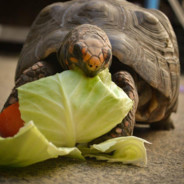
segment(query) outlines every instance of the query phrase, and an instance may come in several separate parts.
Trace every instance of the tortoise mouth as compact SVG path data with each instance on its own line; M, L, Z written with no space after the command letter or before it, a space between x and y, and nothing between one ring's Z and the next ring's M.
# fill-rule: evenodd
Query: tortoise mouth
M100 69L93 71L88 69L88 67L83 67L80 69L84 71L82 72L84 72L86 76L91 77L95 77L93 76L99 75L97 74L103 70L103 69L100 68Z

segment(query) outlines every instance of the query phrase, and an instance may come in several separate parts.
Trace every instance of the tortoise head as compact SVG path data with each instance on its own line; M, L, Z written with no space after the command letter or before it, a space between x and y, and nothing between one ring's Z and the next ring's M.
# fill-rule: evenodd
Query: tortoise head
M64 70L65 69L72 69L76 67L80 68L87 76L93 76L97 75L100 71L110 66L112 57L112 51L110 42L105 32L98 27L93 25L85 24L75 28L69 33L67 34L65 38L58 54L58 58Z

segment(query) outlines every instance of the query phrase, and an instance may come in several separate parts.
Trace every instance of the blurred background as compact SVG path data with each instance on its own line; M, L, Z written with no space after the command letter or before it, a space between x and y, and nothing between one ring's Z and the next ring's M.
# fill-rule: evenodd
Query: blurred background
M22 47L25 40L30 27L33 21L42 8L49 4L60 1L54 0L30 0L32 1L24 0L0 0L0 85L0 107L4 103L4 99L6 99L8 94L1 93L2 90L7 89L6 91L10 90L13 86L13 80L17 61ZM181 70L184 74L184 0L129 0L129 1L137 4L143 7L150 8L155 8L160 10L166 14L170 20L176 34L178 42L180 54ZM5 80L9 82L4 83ZM67 0L60 0L65 1Z

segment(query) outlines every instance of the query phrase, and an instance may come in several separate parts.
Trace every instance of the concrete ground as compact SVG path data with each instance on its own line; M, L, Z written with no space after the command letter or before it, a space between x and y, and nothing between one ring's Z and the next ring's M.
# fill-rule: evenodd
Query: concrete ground
M118 183L145 184L184 184L184 112L184 108L182 107L184 103L184 77L181 77L181 87L179 99L179 106L177 114L173 114L173 118L175 126L175 129L170 131L153 131L148 128L141 129L143 128L136 129L135 134L136 135L145 139L151 142L151 145L146 145L148 157L148 163L147 167L140 168L140 167L122 165L121 163L110 163L92 160L81 161L64 158L53 159L24 168L13 169L11 168L0 168L0 184L23 184L27 183L36 184L79 184L77 183L86 184L114 184ZM0 108L1 108L9 94L11 89L13 86L13 81L16 64L19 55L0 55Z

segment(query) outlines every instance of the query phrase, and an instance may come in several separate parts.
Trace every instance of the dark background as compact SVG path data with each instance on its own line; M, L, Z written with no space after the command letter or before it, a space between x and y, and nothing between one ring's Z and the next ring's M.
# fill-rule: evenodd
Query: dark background
M30 26L37 15L43 7L54 2L60 2L62 1L52 0L30 0L32 1L24 0L0 0L0 25L8 25L22 27L30 27ZM178 42L180 54L180 58L181 66L182 73L184 73L184 30L181 26L176 17L175 14L170 6L166 0L160 0L160 4L159 9L160 10L166 14L170 20L176 34ZM20 42L20 43L3 40L2 42L0 39L0 51L20 52L23 43ZM131 2L136 3L142 6L144 6L144 0L128 0ZM62 0L64 1L62 2L66 1L68 0Z

